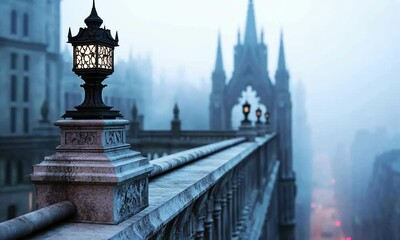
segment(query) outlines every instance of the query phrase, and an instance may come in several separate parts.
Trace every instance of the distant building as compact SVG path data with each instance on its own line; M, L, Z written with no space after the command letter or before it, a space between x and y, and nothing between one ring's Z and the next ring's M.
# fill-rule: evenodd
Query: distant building
M0 90L0 104L2 111L0 118L0 136L18 136L31 134L36 125L41 118L40 110L44 101L47 100L50 112L49 119L53 120L58 119L61 113L60 93L61 89L60 52L60 0L42 1L10 0L1 0L0 5L0 14L1 18L0 25L0 55L2 63L0 67L0 78L2 82Z
M368 196L366 199L368 205L367 209L369 214L364 217L359 223L360 229L359 233L363 233L360 239L370 240L387 239L400 239L400 168L400 150L394 150L382 154L377 157L373 169L373 173L370 182Z
M371 210L371 201L375 201L377 195L371 195L371 187L372 181L376 181L377 167L383 160L375 160L377 156L392 149L400 148L399 140L399 135L389 135L384 128L378 128L374 131L360 130L356 134L350 148L349 159L346 155L346 151L343 146L337 148L335 160L333 164L336 181L335 189L339 207L340 217L342 220L344 233L354 239L387 239L385 238L370 238L372 235L365 229L373 228L370 223L377 220ZM379 159L385 158L383 156L390 156L384 153ZM390 239L397 239L395 238L387 238Z
M311 141L311 129L307 117L307 112L305 107L306 103L306 95L305 88L302 82L299 82L296 86L294 92L293 124L293 156L295 160L294 163L294 169L296 172L297 195L296 200L296 220L297 224L296 231L296 240L310 240L311 217L312 179L312 163L313 159Z

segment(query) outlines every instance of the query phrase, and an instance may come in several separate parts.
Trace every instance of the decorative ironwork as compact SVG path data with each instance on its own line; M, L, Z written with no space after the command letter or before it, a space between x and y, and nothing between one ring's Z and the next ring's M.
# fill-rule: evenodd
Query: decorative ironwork
M63 118L69 117L75 119L115 119L123 116L116 110L110 110L113 108L104 104L102 97L103 88L107 86L101 83L114 72L114 48L118 46L118 32L113 39L110 30L100 27L104 21L98 16L94 0L91 13L89 17L85 19L86 28L81 28L76 36L72 36L71 30L69 30L68 37L68 42L72 44L74 49L74 62L73 71L86 82L82 86L85 91L85 98L82 104L75 107L78 111L67 111Z
M98 46L98 68L107 69L113 69L113 52L112 48L104 46Z
M80 46L76 46L75 49L75 57L76 61L75 66L76 69L88 69L92 68L92 69L97 67L96 60L96 46L94 45L84 45Z

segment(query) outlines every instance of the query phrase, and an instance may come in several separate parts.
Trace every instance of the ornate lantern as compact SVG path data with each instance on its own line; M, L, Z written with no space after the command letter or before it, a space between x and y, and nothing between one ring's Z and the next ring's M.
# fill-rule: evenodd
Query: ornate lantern
M265 113L265 120L267 125L271 122L269 121L270 119L270 114L267 110Z
M259 106L256 111L257 122L255 123L259 123L257 124L261 123L261 120L260 119L262 115L262 111Z
M118 33L116 33L115 38L112 37L110 30L100 27L104 21L98 15L95 6L94 0L90 16L85 19L86 28L80 28L79 32L76 36L72 36L70 28L68 35L68 43L71 43L73 47L73 72L82 78L85 82L82 86L85 91L85 97L83 103L75 107L77 111L68 111L64 114L63 118L84 119L115 119L123 116L116 110L110 110L113 108L104 104L102 97L102 91L105 86L101 83L114 72L114 48L118 46Z
M248 120L248 116L250 112L251 108L251 106L246 99L246 102L242 105L242 109L244 116L244 121L243 119L242 123L249 123L250 121Z

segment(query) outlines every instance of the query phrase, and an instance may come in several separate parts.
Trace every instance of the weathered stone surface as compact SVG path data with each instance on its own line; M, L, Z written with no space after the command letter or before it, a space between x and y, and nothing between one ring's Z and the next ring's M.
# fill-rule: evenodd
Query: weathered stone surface
M125 138L125 126L129 122L125 120L63 120L55 123L61 128L61 145L57 147L57 154L47 157L40 165L35 165L31 179L36 184L37 198L37 207L42 208L66 200L72 201L77 207L77 212L73 221L84 222L116 224L131 216L144 208L148 206L148 175L153 170L147 159L143 157L137 152L130 150Z
M76 212L76 205L68 201L64 201L36 211L35 211L2 223L0 223L0 239L19 239L24 237L37 231L66 219L71 216Z
M149 186L149 206L142 211L117 225L111 225L72 223L66 223L39 234L30 239L51 238L55 236L59 239L137 239L148 239L158 232L166 230L166 224L181 214L189 206L193 205L202 195L208 191L219 181L230 174L235 168L245 161L261 146L275 136L267 134L264 138L256 138L255 142L246 142L235 145L227 149L207 156L183 166L177 170L168 172L151 179ZM269 198L266 198L263 204L267 202ZM75 233L79 231L79 235Z
M235 139L223 141L221 142L210 144L209 145L192 149L181 152L157 159L151 162L154 168L151 174L152 177L156 176L176 168L184 165L201 158L213 153L217 152L245 141L245 138L235 138Z

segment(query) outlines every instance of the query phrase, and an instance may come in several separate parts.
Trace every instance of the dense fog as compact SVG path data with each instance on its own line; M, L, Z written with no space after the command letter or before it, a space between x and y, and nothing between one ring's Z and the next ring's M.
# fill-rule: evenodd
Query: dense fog
M268 46L268 61L269 75L273 79L277 64L280 30L284 32L287 62L290 73L293 107L294 147L294 162L298 177L298 215L307 214L309 201L313 212L317 211L320 204L328 202L333 208L326 207L327 211L333 211L333 222L340 226L344 224L340 239L360 238L357 232L364 219L363 210L371 206L364 200L370 190L376 156L386 151L399 147L400 107L398 68L400 61L400 33L397 27L399 20L400 0L357 0L353 1L341 0L268 1L254 0L258 32L264 29L266 42ZM149 56L153 65L153 110L149 116L145 116L147 129L168 129L172 113L172 106L176 102L180 105L183 129L208 129L208 99L211 89L211 74L215 61L218 31L221 33L224 67L229 81L233 68L233 47L237 39L238 30L243 34L247 1L207 0L197 2L180 0L162 1L129 1L115 0L111 7L108 1L98 0L99 8L111 10L101 12L108 24L120 32L121 46L116 53L118 59L126 59L129 54ZM65 36L69 26L77 28L90 5L89 1L70 0L63 2L62 30ZM257 89L248 89L242 96L250 99L257 105ZM239 107L235 107L233 115L236 119L241 117ZM308 192L313 178L312 197ZM311 221L318 222L318 213ZM317 222L311 229L319 228ZM72 11L77 17L71 18Z
M400 223L400 153L393 150L400 149L400 83L399 79L400 53L400 31L398 27L400 20L400 0L267 0L254 0L257 34L264 32L268 57L267 64L269 77L274 82L278 61L280 37L284 40L287 67L289 71L292 108L293 144L293 159L297 180L296 210L297 224L297 239L339 239L343 240L360 239L400 239L400 230L394 230ZM211 76L215 65L219 35L221 39L223 63L227 81L231 79L234 68L234 45L244 37L248 0L204 0L200 1L166 0L96 0L97 11L113 34L118 30L120 46L115 50L116 73L104 82L111 87L105 89L106 104L115 102L122 106L126 118L131 119L131 107L133 102L138 102L138 111L143 120L145 130L170 130L174 104L179 104L183 130L208 130L210 97L212 86ZM61 0L61 33L59 53L63 53L63 87L78 89L82 81L70 72L72 48L67 42L68 28L75 36L91 9L92 1L86 0ZM259 107L264 111L269 107L260 103L260 90L248 86L242 93L232 112L232 125L236 130L242 118L241 106L247 99L254 108ZM125 93L133 95L125 103L107 97L115 93L115 89L126 84ZM72 101L58 104L69 108L80 102L82 96L78 94ZM59 115L54 106L50 106L50 120ZM120 80L139 77L142 82L127 83ZM144 97L139 101L138 89L146 85ZM32 192L28 209L32 211ZM56 93L46 93L55 98ZM249 119L256 120L253 113ZM67 109L56 109L62 112Z

